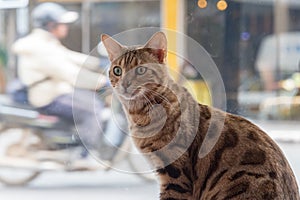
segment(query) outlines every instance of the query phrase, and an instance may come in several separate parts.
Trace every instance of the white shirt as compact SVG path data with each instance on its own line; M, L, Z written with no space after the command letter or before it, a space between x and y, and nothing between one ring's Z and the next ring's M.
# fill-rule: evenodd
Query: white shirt
M50 79L31 87L29 91L29 102L34 106L39 107L44 106L52 102L57 97L64 94L68 94L72 93L75 87L94 90L102 86L106 82L106 78L102 74L91 71L92 69L96 70L99 65L99 60L93 57L90 57L84 54L72 51L63 46L58 39L57 39L48 32L41 29L35 29L27 36L16 41L12 48L13 52L19 56L18 74L22 82L26 85L30 85L38 81L49 77Z

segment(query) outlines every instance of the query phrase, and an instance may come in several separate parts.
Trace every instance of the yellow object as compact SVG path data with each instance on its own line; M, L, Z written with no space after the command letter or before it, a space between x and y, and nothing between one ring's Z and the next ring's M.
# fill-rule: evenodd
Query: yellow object
M201 8L206 8L207 6L207 1L205 0L199 0L198 3L198 7Z
M218 0L217 6L218 10L222 11L226 10L226 9L228 5L226 1L224 0L220 0L219 2Z
M168 39L168 49L167 62L170 69L171 76L173 77L176 82L179 78L180 70L178 56L176 53L180 52L181 49L177 32L183 31L182 20L184 20L184 16L179 14L182 12L184 0L162 0L161 3L162 28L166 30L166 35ZM202 80L187 80L184 85L193 95L198 102L208 105L212 105L212 102L209 89L205 82ZM207 0L199 0L198 5L200 8L199 4L207 6Z
M212 101L210 93L208 86L205 82L206 81L200 80L188 80L184 85L198 102L202 104L208 105L212 105Z
M170 31L165 32L168 39L168 48L167 63L171 70L170 71L172 77L176 80L178 80L179 65L178 62L176 52L177 52L178 44L176 31L178 31L178 22L179 18L178 14L180 2L178 2L182 0L163 0L162 3L162 28L165 29L170 30Z

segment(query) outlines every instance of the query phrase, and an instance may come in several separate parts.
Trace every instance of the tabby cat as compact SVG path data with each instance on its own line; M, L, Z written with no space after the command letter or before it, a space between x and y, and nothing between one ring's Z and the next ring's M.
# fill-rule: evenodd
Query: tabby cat
M240 116L233 115L205 105L198 104L187 90L173 81L170 77L165 63L167 52L167 43L166 36L161 32L156 32L144 46L125 47L107 35L102 35L102 40L111 61L109 76L113 88L122 104L129 122L129 127L134 143L142 153L146 156L157 171L160 183L160 200L223 200L232 199L269 200L273 199L280 200L300 200L296 181L288 162L279 148L263 131L253 124Z

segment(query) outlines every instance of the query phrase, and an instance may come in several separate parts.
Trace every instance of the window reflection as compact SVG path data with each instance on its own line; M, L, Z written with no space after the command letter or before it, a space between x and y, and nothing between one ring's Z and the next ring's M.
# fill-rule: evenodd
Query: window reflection
M80 15L80 20L70 26L70 35L61 42L72 50L88 53L94 49L100 41L100 33L106 33L112 35L132 29L144 27L159 27L163 29L169 29L180 34L185 34L203 46L216 64L224 82L226 93L227 111L245 116L262 124L269 134L278 141L293 142L282 145L294 163L296 175L300 177L298 156L293 152L297 152L299 139L300 97L300 0L294 0L139 0L95 0L91 1L77 0L51 0L61 4L69 10L77 11ZM30 32L32 28L30 21L31 10L38 4L50 0L32 0L27 7L11 9L0 9L0 93L5 93L6 83L15 77L18 65L18 59L13 56L10 51L11 46L14 41ZM184 77L183 85L189 85L199 102L212 105L211 92L215 90L215 77L211 76L206 80L184 57L176 58L176 53L187 56L189 58L195 57L200 58L199 52L189 48L186 41L178 36L167 33L170 48L175 50L168 55L168 62L171 69L180 72ZM138 34L134 32L125 36L121 43L128 44L143 44L153 33ZM0 94L0 108L2 103Z

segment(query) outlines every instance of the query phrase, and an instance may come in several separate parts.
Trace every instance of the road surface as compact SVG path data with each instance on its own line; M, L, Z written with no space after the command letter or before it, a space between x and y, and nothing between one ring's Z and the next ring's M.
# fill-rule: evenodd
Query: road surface
M44 174L36 180L32 182L29 186L25 187L12 188L6 187L0 187L0 199L3 200L76 200L81 200L85 199L92 200L134 200L150 200L157 199L158 195L158 186L154 183L146 183L134 175L123 174L119 172L111 171L113 172L82 172L62 173L49 172Z

